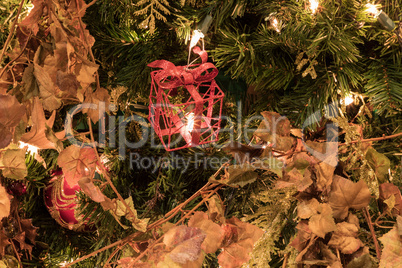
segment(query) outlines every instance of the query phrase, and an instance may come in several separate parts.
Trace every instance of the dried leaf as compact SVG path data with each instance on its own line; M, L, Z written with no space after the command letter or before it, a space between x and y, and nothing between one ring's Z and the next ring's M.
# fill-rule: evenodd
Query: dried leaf
M254 170L253 166L249 165L231 165L225 170L225 174L221 180L216 180L215 178L211 177L209 180L210 182L215 183L224 184L233 187L238 187L238 186L242 187L248 184L253 182L257 179L258 175Z
M57 88L54 84L50 76L46 70L38 64L34 64L34 76L35 76L39 86L40 95L41 101L42 99L43 106L46 110L51 111L58 109L61 105L61 99L57 97L57 96L59 92Z
M34 5L33 9L29 12L28 16L23 19L19 24L20 25L18 26L23 28L25 33L29 34L31 31L36 36L39 30L39 26L38 23L40 22L43 11L45 4L43 0L35 0L33 1L32 1ZM20 45L22 45L21 43L20 41Z
M303 201L298 204L297 207L297 215L302 219L307 219L316 214L317 214L317 211L320 204L319 203L315 198L314 198L307 201Z
M21 89L21 91L24 97L24 100L28 100L36 96L39 96L39 88L36 82L36 81L35 77L33 73L34 69L34 65L30 63L25 69L23 75L22 79L23 83Z
M18 241L20 249L23 250L27 250L29 255L31 255L33 246L29 244L25 241L25 232L21 232L12 239Z
M0 123L0 138L1 136L0 143L0 149L7 147L11 142L13 137L13 136L8 127L6 127Z
M361 267L368 268L375 268L375 266L371 260L370 256L369 254L365 254L363 255L353 259L351 262L350 261L346 267L347 268L363 268Z
M355 183L350 180L344 178L339 176L334 176L332 187L332 189L329 195L329 203L333 210L334 218L339 219L343 219L347 217L349 208L357 209L361 209L365 207L369 204L371 198L369 189L364 181L360 180L359 182Z
M363 244L357 236L359 229L356 225L351 223L345 222L341 222L336 225L337 229L333 234L330 241L329 241L328 245L334 248L339 249L342 253L347 254L351 254L357 251Z
M55 149L60 148L59 142L60 142L57 138L52 140L52 141L48 139L49 135L55 135L51 129L54 123L56 113L54 111L48 120L46 120L44 111L41 103L38 98L34 98L31 114L32 127L31 127L30 131L22 135L21 141L37 147L40 149Z
M308 244L308 242L312 237L312 233L310 229L309 228L307 221L303 220L301 221L300 221L296 227L297 231L297 235L296 236L293 240L290 245L295 248L300 252L304 249L305 249Z
M365 157L371 167L375 172L380 182L383 182L386 178L387 173L388 175L388 171L390 168L390 161L385 155L378 152L375 149L371 147L367 150Z
M238 219L234 217L227 221L226 227L224 226L224 230L229 230L229 232L225 232L225 236L224 241L226 241L225 246L221 252L218 257L218 264L224 268L230 268L239 267L250 259L249 253L252 251L255 242L262 236L264 232L258 227L248 223L243 222ZM229 240L232 243L228 243Z
M79 73L77 76L77 80L80 82L83 87L86 87L83 85L88 85L94 82L95 82L94 74L98 69L99 66L98 65L87 60L81 59L82 61L82 63L78 65L80 66Z
M396 225L392 230L387 233L380 238L379 239L384 246L382 251L381 258L379 266L381 268L400 268L402 261L402 242L401 238L398 233Z
M103 88L99 88L99 89L92 93L87 93L85 100L86 103L95 104L96 109L83 109L83 113L87 113L90 118L91 118L92 122L97 123L100 118L100 116L103 116L103 113L108 111L110 102L110 96L107 90Z
M5 252L5 248L9 245L11 245L11 243L9 239L5 233L4 234L4 230L0 230L0 256L4 256Z
M201 247L207 254L216 252L220 246L224 236L224 230L217 224L208 219L208 215L205 212L197 211L190 219L188 223L188 227L196 227L202 230L206 234L206 238L203 242Z
M19 149L8 149L2 154L3 170L3 176L13 179L20 180L24 179L27 175L28 173L27 168L25 162L25 150Z
M91 198L94 202L99 202L97 203L103 202L107 199L104 198L106 197L97 186L96 187L90 177L82 177L78 182L78 184L83 192Z
M96 165L97 160L96 153L93 148L81 148L75 145L71 145L62 151L61 151L58 157L58 164L62 169L65 176L66 181L70 187L76 185L81 178L93 176L95 171Z
M182 225L173 228L168 231L164 236L163 243L169 248L174 248L170 251L169 256L174 262L181 264L185 264L187 262L191 262L195 261L200 257L201 251L201 245L206 237L206 235L201 229L193 227L189 227Z
M20 221L21 225L22 232L26 233L25 234L26 239L27 239L33 244L35 244L35 240L37 236L37 231L39 228L32 225L32 219L23 219Z
M139 231L144 232L146 232L147 227L149 220L149 218L143 219L139 219L137 215L137 211L134 207L134 204L131 196L124 200L133 213L135 215L132 215L125 205L119 200L116 201L116 207L115 214L120 217L124 216L126 219L130 221L133 227Z
M285 173L285 175L282 180L277 180L275 187L279 189L294 186L296 186L298 191L302 192L306 190L313 182L311 178L311 173L307 168L304 172L304 176L301 171L296 168L294 168L289 172Z
M3 217L8 217L10 212L10 200L5 188L1 185L0 186L0 222Z
M14 127L18 125L22 118L25 114L25 106L19 103L17 99L13 96L9 95L0 95L0 124L1 124L6 127Z
M225 208L223 203L220 198L216 195L213 195L208 201L208 214L209 218L213 221L218 221L222 223L224 223L225 219L224 215L225 213Z
M319 191L323 191L327 189L331 186L334 174L336 164L335 166L332 162L328 161L324 161L319 163L316 167L317 188ZM335 155L331 155L330 157L335 157Z
M384 183L379 186L379 200L387 204L387 208L392 214L393 215L402 215L402 196L400 191L398 187L395 185L391 183Z
M308 224L311 231L318 236L322 238L324 238L326 234L335 230L336 228L331 207L327 204L325 203L321 203L317 208L317 214L313 215L310 219Z

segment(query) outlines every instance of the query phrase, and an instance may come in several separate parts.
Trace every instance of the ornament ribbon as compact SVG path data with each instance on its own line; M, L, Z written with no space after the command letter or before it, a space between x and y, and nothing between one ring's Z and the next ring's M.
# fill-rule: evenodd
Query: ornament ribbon
M207 62L208 55L206 51L202 50L198 47L194 47L193 52L199 55L201 59L202 63L188 66L176 66L172 63L166 60L157 60L147 65L153 68L160 68L163 70L156 71L154 78L159 87L167 89L179 87L180 86L211 81L217 76L218 72L217 68L211 63ZM196 66L196 68L190 68Z

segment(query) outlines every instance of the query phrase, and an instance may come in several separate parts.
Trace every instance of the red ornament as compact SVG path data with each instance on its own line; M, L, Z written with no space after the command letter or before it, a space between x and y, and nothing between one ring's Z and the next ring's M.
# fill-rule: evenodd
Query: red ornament
M151 87L149 113L149 120L156 133L167 151L171 151L201 145L208 143L217 141L220 127L222 107L222 102L224 94L216 83L214 79L218 73L217 68L211 63L207 62L207 52L196 46L192 51L200 56L203 63L186 66L176 66L171 62L164 60L158 60L151 63L147 66L162 69L151 72L152 83Z
M66 181L62 172L60 171L55 171L49 185L45 189L44 194L45 204L49 211L52 217L63 227L72 230L77 231L81 231L88 230L88 219L84 220L82 215L79 215L80 213L78 202L78 198L76 192L80 191L81 189L78 184L70 187Z

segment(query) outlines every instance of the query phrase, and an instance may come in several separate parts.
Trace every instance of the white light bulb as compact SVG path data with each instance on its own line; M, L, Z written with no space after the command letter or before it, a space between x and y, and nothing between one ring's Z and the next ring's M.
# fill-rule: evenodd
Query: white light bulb
M366 4L366 11L371 14L376 18L380 15L381 11L382 10L379 10L377 6L373 4Z
M346 105L347 106L353 103L354 101L354 99L352 95L347 95L349 96L345 96L345 98L341 100L341 103Z
M280 32L279 23L277 19L278 18L273 18L271 22L272 23L272 27L279 33Z
M309 0L310 6L310 8L313 14L315 14L318 8L319 4L318 0Z
M22 148L26 148L28 153L33 154L37 154L39 148L30 144L22 142L23 141L19 141L19 148L24 149Z
M200 31L198 30L194 30L193 33L190 43L190 49L195 46L196 46L196 45L201 38L204 38L204 34Z
M194 125L194 113L192 112L186 115L187 122L186 126L187 130L191 133L193 131Z

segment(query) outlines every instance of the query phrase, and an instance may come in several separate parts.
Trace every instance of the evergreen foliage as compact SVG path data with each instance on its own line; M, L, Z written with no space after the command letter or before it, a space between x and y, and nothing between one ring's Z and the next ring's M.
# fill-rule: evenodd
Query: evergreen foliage
M249 118L267 110L276 112L287 117L294 128L302 128L308 117L314 123L303 131L308 140L322 140L326 138L325 123L334 122L341 130L339 141L346 144L340 147L340 173L346 174L354 181L365 180L373 196L379 196L378 185L394 177L393 183L401 189L401 136L374 144L375 150L390 159L390 174L379 179L371 161L365 156L367 148L360 143L348 144L353 141L401 133L402 117L402 69L401 34L398 27L393 31L386 31L366 10L367 0L321 0L318 10L314 13L310 10L308 1L234 0L138 0L98 0L87 9L83 20L95 40L93 51L99 70L100 85L109 91L112 101L119 109L113 114L127 118L132 115L148 116L148 98L151 80L148 64L156 60L165 59L177 65L187 65L189 37L208 15L212 16L212 22L205 36L205 47L212 61L221 72L215 79L226 94L222 113L229 119L222 121L222 128L229 127L233 131L235 140L246 143L241 128ZM118 222L112 214L83 193L78 194L81 213L96 227L85 232L77 232L63 228L53 220L44 204L44 191L51 178L51 172L57 169L57 150L42 150L39 155L46 161L46 167L28 155L26 161L28 173L25 179L27 193L19 197L20 213L25 218L32 218L34 226L39 227L37 241L32 253L32 259L22 255L23 267L56 267L130 237L134 232L127 214ZM227 187L218 191L226 207L225 218L237 217L266 230L262 237L255 245L250 262L253 267L278 267L296 259L297 251L289 245L296 234L297 215L296 187L280 189L274 187L279 175L269 171L257 170L258 179L243 187ZM170 211L193 196L221 166L205 168L192 161L186 170L167 168L161 162L147 170L133 165L131 158L118 158L118 145L114 148L100 148L99 152L107 157L111 180L123 199L131 197L140 219L149 218L150 223L160 220ZM144 157L161 158L171 161L179 157L190 159L196 155L223 159L231 156L221 148L232 138L229 131L219 135L218 148L191 148L172 153L153 148L150 140L139 150L126 149L126 155L137 153ZM145 246L140 243L154 237L148 232L132 239L137 248L127 245L119 249L111 248L74 265L74 267L104 267L105 263L111 263L109 267L117 267L117 261L125 257L136 257ZM19 0L0 4L0 45L4 46ZM146 123L132 121L124 130L129 141L135 142L143 140L142 126ZM398 22L402 3L398 0L381 1L382 8L392 20ZM75 133L86 133L92 128L97 132L100 126L87 121L88 115L76 115ZM95 178L95 183L109 199L119 199L100 171ZM169 220L174 223L180 221L187 212L197 207L204 197L200 195L189 202L183 211ZM323 118L320 112L331 103L339 103L340 111L336 118ZM371 254L375 255L368 224L360 223L365 233L358 236L364 243L370 245ZM209 253L204 261L203 267L218 267L216 253ZM352 93L355 98L354 104L346 107L340 101ZM378 204L370 204L370 211L373 215L382 214ZM64 121L59 117L52 130L62 130ZM63 116L71 108L68 103L57 111ZM14 183L0 175L2 186ZM208 211L209 205L205 202L197 210ZM8 57L1 62L3 68L12 58ZM315 199L329 197L313 193ZM392 215L385 215L386 220L393 221ZM116 122L115 131L123 131ZM62 141L65 147L71 144L67 141ZM357 217L364 219L362 212ZM260 122L253 122L256 128ZM386 233L382 230L377 235Z

